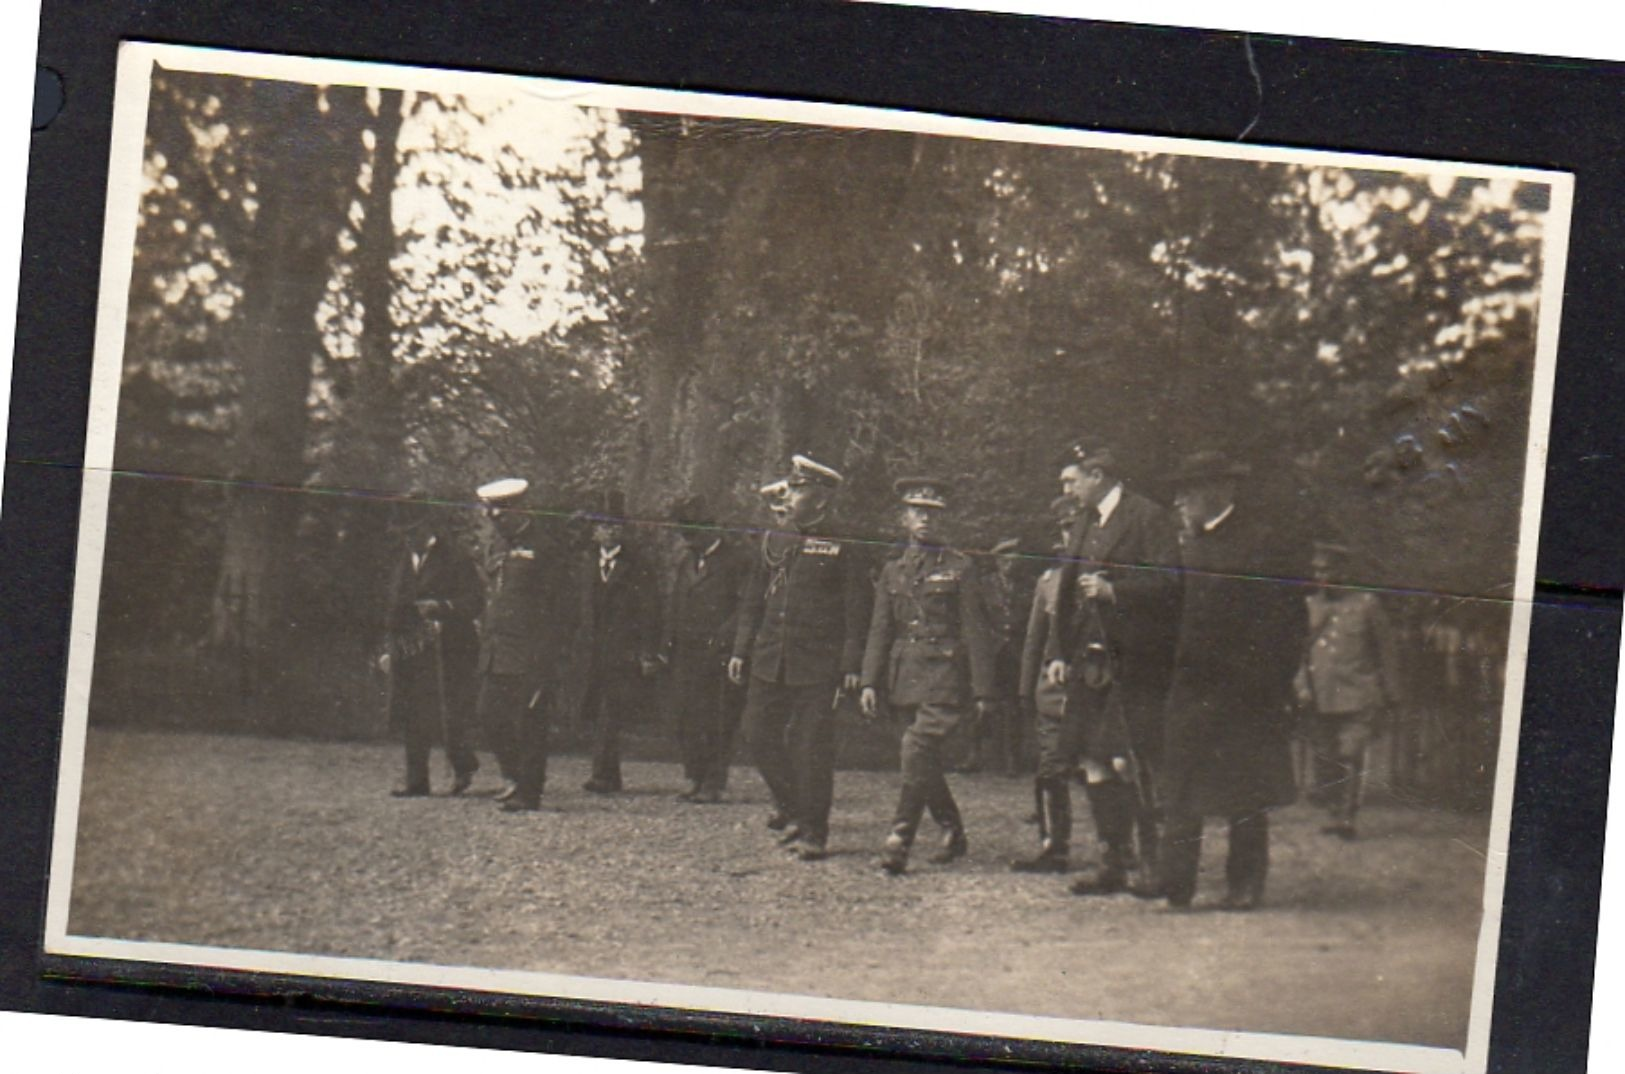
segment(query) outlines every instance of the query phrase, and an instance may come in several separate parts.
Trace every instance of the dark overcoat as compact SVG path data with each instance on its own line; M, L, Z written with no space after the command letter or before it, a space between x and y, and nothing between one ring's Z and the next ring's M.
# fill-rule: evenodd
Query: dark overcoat
M488 566L490 593L481 626L480 672L490 674L530 676L540 682L547 677L553 645L560 634L565 608L558 595L558 575L528 530L500 544Z
M988 622L988 601L982 590L985 580L967 555L951 549L910 549L885 564L877 581L863 665L862 682L879 690L891 706L906 707L927 704L966 704L973 698L990 700L995 696L994 665L994 626Z
M1126 488L1104 525L1093 508L1082 512L1056 582L1054 627L1046 641L1045 664L1060 658L1079 667L1082 647L1100 633L1110 651L1113 678L1110 711L1121 713L1135 748L1148 759L1155 759L1163 738L1162 720L1176 642L1181 589L1179 529L1172 512ZM1113 588L1112 601L1087 601L1076 585L1080 574L1102 572ZM1112 736L1091 731L1085 739L1101 742L1090 754L1116 755L1125 747ZM1087 688L1074 684L1073 692Z
M859 674L872 595L869 571L861 544L832 538L786 533L768 533L754 551L752 567L740 605L733 655L747 660L752 678L796 686L810 686Z
M1171 813L1207 816L1235 816L1293 802L1296 796L1291 760L1291 683L1306 642L1306 612L1298 580L1304 576L1302 552L1276 536L1268 520L1239 505L1220 523L1183 541L1185 573L1179 635L1168 699L1161 793Z
M436 537L415 567L411 548L402 548L395 561L391 576L385 647L391 658L392 686L390 712L392 723L402 719L401 706L415 704L413 690L406 688L407 680L415 678L415 666L432 659L434 639L415 602L434 599L442 605L434 618L439 624L440 668L436 673L431 665L425 665L427 674L441 674L446 706L459 715L472 707L472 692L479 647L475 624L484 604L483 585L473 559L448 539Z

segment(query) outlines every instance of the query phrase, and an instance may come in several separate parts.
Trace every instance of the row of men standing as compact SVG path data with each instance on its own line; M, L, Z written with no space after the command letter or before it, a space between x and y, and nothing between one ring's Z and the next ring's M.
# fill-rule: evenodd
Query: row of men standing
M833 469L797 455L788 478L763 490L775 499L775 527L751 550L725 539L697 500L675 512L685 546L663 617L650 612L654 568L622 541L619 509L595 517L593 549L579 569L576 601L560 601L530 532L524 482L510 478L478 490L502 540L485 606L477 572L433 533L414 535L396 572L389 645L397 710L407 728L407 794L428 793L427 753L436 720L444 726L455 794L468 789L476 763L458 714L471 711L461 667L479 671L478 710L504 769L504 809L536 809L545 776L548 721L539 710L558 689L552 655L583 641L581 710L595 731L592 792L620 790L619 731L631 684L668 666L692 800L715 801L721 794L741 702L752 754L775 803L769 826L804 861L826 856L833 789L835 709L850 696L871 719L885 702L904 722L900 800L880 860L889 872L903 872L922 815L928 811L947 833L934 861L965 854L964 823L944 777L952 739L987 722L1000 698L993 591L1009 579L934 541L933 522L947 508L940 485L921 478L898 482L907 546L874 577L860 543L828 536L828 506L842 479ZM1192 457L1174 476L1177 516L1125 487L1110 447L1085 439L1069 446L1061 469L1064 554L1040 582L1025 640L1019 691L1037 710L1039 852L1012 863L1019 871L1064 872L1070 868L1071 784L1080 767L1102 850L1096 866L1071 886L1079 895L1131 890L1188 906L1194 893L1203 816L1230 821L1227 905L1247 909L1261 899L1268 858L1268 809L1295 798L1287 709L1305 613L1291 549L1236 495L1247 471L1212 452Z

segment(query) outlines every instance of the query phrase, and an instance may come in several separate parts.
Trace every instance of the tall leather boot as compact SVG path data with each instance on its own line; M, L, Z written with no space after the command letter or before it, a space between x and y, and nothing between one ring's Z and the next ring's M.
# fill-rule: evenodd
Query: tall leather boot
M1252 911L1262 904L1268 868L1268 814L1261 810L1253 813L1232 817L1229 824L1229 843L1226 864L1227 891L1223 904L1224 909L1239 911Z
M1044 835L1040 851L1033 857L1015 860L1011 864L1011 871L1033 873L1061 873L1067 871L1071 826L1070 789L1066 777L1041 779L1038 784L1041 824Z
M1134 861L1133 839L1134 825L1134 792L1123 780L1114 778L1087 784L1086 789L1102 849L1100 861L1089 874L1081 878L1069 888L1075 895L1109 895L1128 890L1129 870Z
M969 851L962 815L945 779L939 775L929 786L930 812L944 832L943 844L927 858L931 864L940 865L947 864L964 856Z

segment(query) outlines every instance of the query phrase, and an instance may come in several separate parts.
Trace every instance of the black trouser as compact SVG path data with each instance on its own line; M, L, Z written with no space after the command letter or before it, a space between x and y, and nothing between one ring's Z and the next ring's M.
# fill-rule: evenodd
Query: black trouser
M832 809L835 747L835 680L809 685L792 685L752 677L750 681L745 704L744 721L753 759L779 810L792 819L807 841L820 845L827 843L829 815Z
M701 791L720 792L726 788L730 763L741 718L745 691L727 679L725 650L704 645L680 646L673 653L671 697L675 711L684 776Z
M1268 870L1268 813L1262 809L1230 816L1226 872L1228 893L1233 896L1251 895L1255 900L1262 897ZM1162 851L1163 892L1171 901L1189 903L1196 891L1205 819L1198 815L1171 813L1166 822Z
M406 789L426 792L430 787L429 760L433 745L442 741L454 775L472 774L479 766L470 741L469 724L472 676L465 660L444 660L433 646L422 653L395 662L391 698L392 719L402 728L405 750Z
M481 723L495 736L499 763L504 777L516 784L515 796L522 801L535 803L544 790L549 749L550 717L546 701L533 675L486 672L481 683L479 706Z
M634 665L624 669L594 669L588 680L581 706L581 718L589 726L592 743L591 782L604 790L621 790L623 785L621 766L620 738L625 708L631 696L627 680L614 677L638 674Z

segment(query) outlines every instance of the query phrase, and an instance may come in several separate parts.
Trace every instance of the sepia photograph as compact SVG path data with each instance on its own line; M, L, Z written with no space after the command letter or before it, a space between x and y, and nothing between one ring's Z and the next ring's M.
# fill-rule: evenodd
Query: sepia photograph
M126 42L120 50L45 947L59 955L1361 1069L1468 1074L1485 1070L1573 177L1525 168L1041 127L829 104Z

